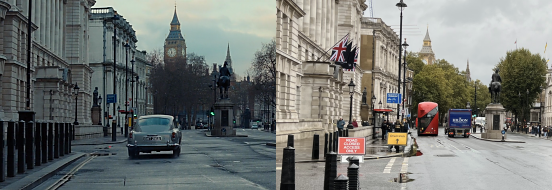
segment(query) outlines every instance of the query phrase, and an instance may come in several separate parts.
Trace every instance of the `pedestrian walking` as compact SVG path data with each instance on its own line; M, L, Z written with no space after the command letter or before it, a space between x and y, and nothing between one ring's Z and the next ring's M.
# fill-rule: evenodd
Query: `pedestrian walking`
M388 132L388 129L387 120L384 120L381 126L382 134L382 140L385 140L387 132Z
M340 118L337 123L337 127L340 134L341 133L344 127L345 123L342 118Z

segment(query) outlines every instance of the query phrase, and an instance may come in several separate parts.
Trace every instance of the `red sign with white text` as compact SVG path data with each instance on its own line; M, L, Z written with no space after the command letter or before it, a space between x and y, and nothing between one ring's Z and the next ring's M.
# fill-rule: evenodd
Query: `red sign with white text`
M365 138L347 137L339 137L338 142L338 154L351 155L365 155Z

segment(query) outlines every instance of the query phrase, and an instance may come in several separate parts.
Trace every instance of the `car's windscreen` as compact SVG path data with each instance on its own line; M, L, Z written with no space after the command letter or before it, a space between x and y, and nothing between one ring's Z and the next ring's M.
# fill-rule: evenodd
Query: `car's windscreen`
M166 131L170 129L170 119L166 118L157 118L153 117L155 118L149 118L141 119L138 121L138 125L136 126L135 130L139 132L155 132Z

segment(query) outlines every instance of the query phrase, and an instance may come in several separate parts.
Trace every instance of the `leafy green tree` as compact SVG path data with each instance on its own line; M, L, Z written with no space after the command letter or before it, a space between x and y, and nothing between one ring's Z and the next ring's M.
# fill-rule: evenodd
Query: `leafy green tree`
M478 79L474 81L472 80L470 83L468 87L469 97L470 97L469 101L470 101L473 112L475 114L481 115L486 107L491 101L491 96L489 92L488 87L484 84ZM477 102L475 102L476 88L477 90Z
M501 58L499 63L494 68L498 68L502 81L502 87L500 97L500 101L505 108L509 111L511 111L516 115L522 114L522 118L528 119L529 111L532 102L536 99L541 91L541 87L545 85L546 65L546 61L538 54L532 54L528 49L522 48L507 52L505 57Z
M449 86L446 77L446 73L443 69L438 66L434 64L435 65L428 65L424 66L422 70L418 74L414 76L413 87L413 110L417 110L417 106L419 102L427 101L436 102L439 106L439 113L446 113L446 110L451 107L451 103L450 99L454 92L451 86ZM441 118L442 116L445 114L441 114Z
M411 52L407 54L406 59L408 68L412 69L414 72L414 76L421 72L423 68L425 65L422 60L418 55L418 53L415 53Z

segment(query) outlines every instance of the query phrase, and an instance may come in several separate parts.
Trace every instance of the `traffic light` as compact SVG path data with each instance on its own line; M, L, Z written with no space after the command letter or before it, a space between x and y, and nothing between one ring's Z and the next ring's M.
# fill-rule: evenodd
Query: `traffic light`
M234 118L233 120L233 124L236 124L236 120Z
M214 108L212 107L211 106L210 115L213 116L215 115L214 111Z

